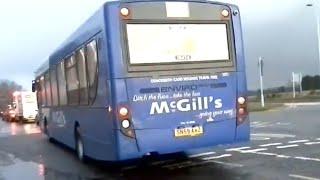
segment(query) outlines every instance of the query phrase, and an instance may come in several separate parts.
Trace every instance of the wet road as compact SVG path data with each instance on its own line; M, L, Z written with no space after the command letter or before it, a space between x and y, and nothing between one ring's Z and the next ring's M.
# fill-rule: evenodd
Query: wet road
M244 145L238 145L234 147L221 147L208 149L208 153L197 154L187 159L174 160L170 159L145 163L137 163L128 165L115 169L98 162L91 162L85 165L78 161L72 151L60 145L49 143L36 126L32 124L26 124L22 125L14 123L10 124L0 120L0 180L23 179L27 180L48 179L66 179L70 180L77 179L166 179L211 179L215 178L220 179L295 179L320 180L320 106L299 106L282 108L266 112L255 113L251 113L252 139L251 143Z

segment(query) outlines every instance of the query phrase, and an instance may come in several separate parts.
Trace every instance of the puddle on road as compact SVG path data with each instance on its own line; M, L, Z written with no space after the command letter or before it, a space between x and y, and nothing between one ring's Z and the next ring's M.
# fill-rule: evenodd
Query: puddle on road
M40 164L32 162L25 162L18 160L20 161L16 161L14 164L7 166L0 166L0 179L7 180L24 180L22 179L31 180L57 180L55 179L64 180L80 180L95 179L99 179L99 177L83 177L77 174L74 174L66 172L58 171L51 169L46 168L44 164Z
M25 124L21 125L17 123L1 123L0 126L0 137L14 136L19 135L24 135L37 134L41 133L40 129L34 124Z
M0 180L34 180L58 180L56 179L63 180L77 180L98 179L102 179L101 176L96 176L86 177L82 175L68 172L59 171L52 169L48 168L43 164L41 164L33 162L27 162L17 159L12 155L7 155L6 160L7 158L7 163L0 163ZM0 159L3 162L2 159Z
M45 179L44 174L44 170L43 166L40 165L32 162L17 162L12 165L3 167L0 167L0 177L4 179L5 180L23 180L21 179L43 180Z

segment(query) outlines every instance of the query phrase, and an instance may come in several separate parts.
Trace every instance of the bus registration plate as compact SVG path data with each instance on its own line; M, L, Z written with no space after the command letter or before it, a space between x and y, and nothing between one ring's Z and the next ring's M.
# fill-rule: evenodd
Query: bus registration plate
M203 127L201 126L194 126L196 127L191 127L181 128L175 129L175 137L188 137L201 136L203 133Z

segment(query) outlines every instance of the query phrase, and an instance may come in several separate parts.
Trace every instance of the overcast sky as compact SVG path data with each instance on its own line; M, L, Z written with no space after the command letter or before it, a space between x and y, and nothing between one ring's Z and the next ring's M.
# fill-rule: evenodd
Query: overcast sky
M319 72L319 66L317 46L316 25L315 11L314 7L307 7L306 4L311 2L311 0L219 0L222 2L231 2L239 5L242 17L244 36L248 81L249 89L256 89L259 84L258 78L257 61L259 56L263 56L265 60L265 83L266 87L272 87L286 84L289 80L292 71L301 72L305 74L314 74ZM0 1L0 22L1 26L0 31L0 79L6 79L13 80L24 86L25 89L30 89L30 83L33 78L33 73L49 54L53 52L72 32L98 9L106 0L13 0L7 1Z

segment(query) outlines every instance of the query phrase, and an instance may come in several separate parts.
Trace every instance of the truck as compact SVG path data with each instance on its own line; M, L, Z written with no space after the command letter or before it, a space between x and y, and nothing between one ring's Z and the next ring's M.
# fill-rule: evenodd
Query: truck
M15 112L15 120L22 123L25 122L35 122L37 116L38 110L36 93L24 91L17 91L13 93L13 105Z

